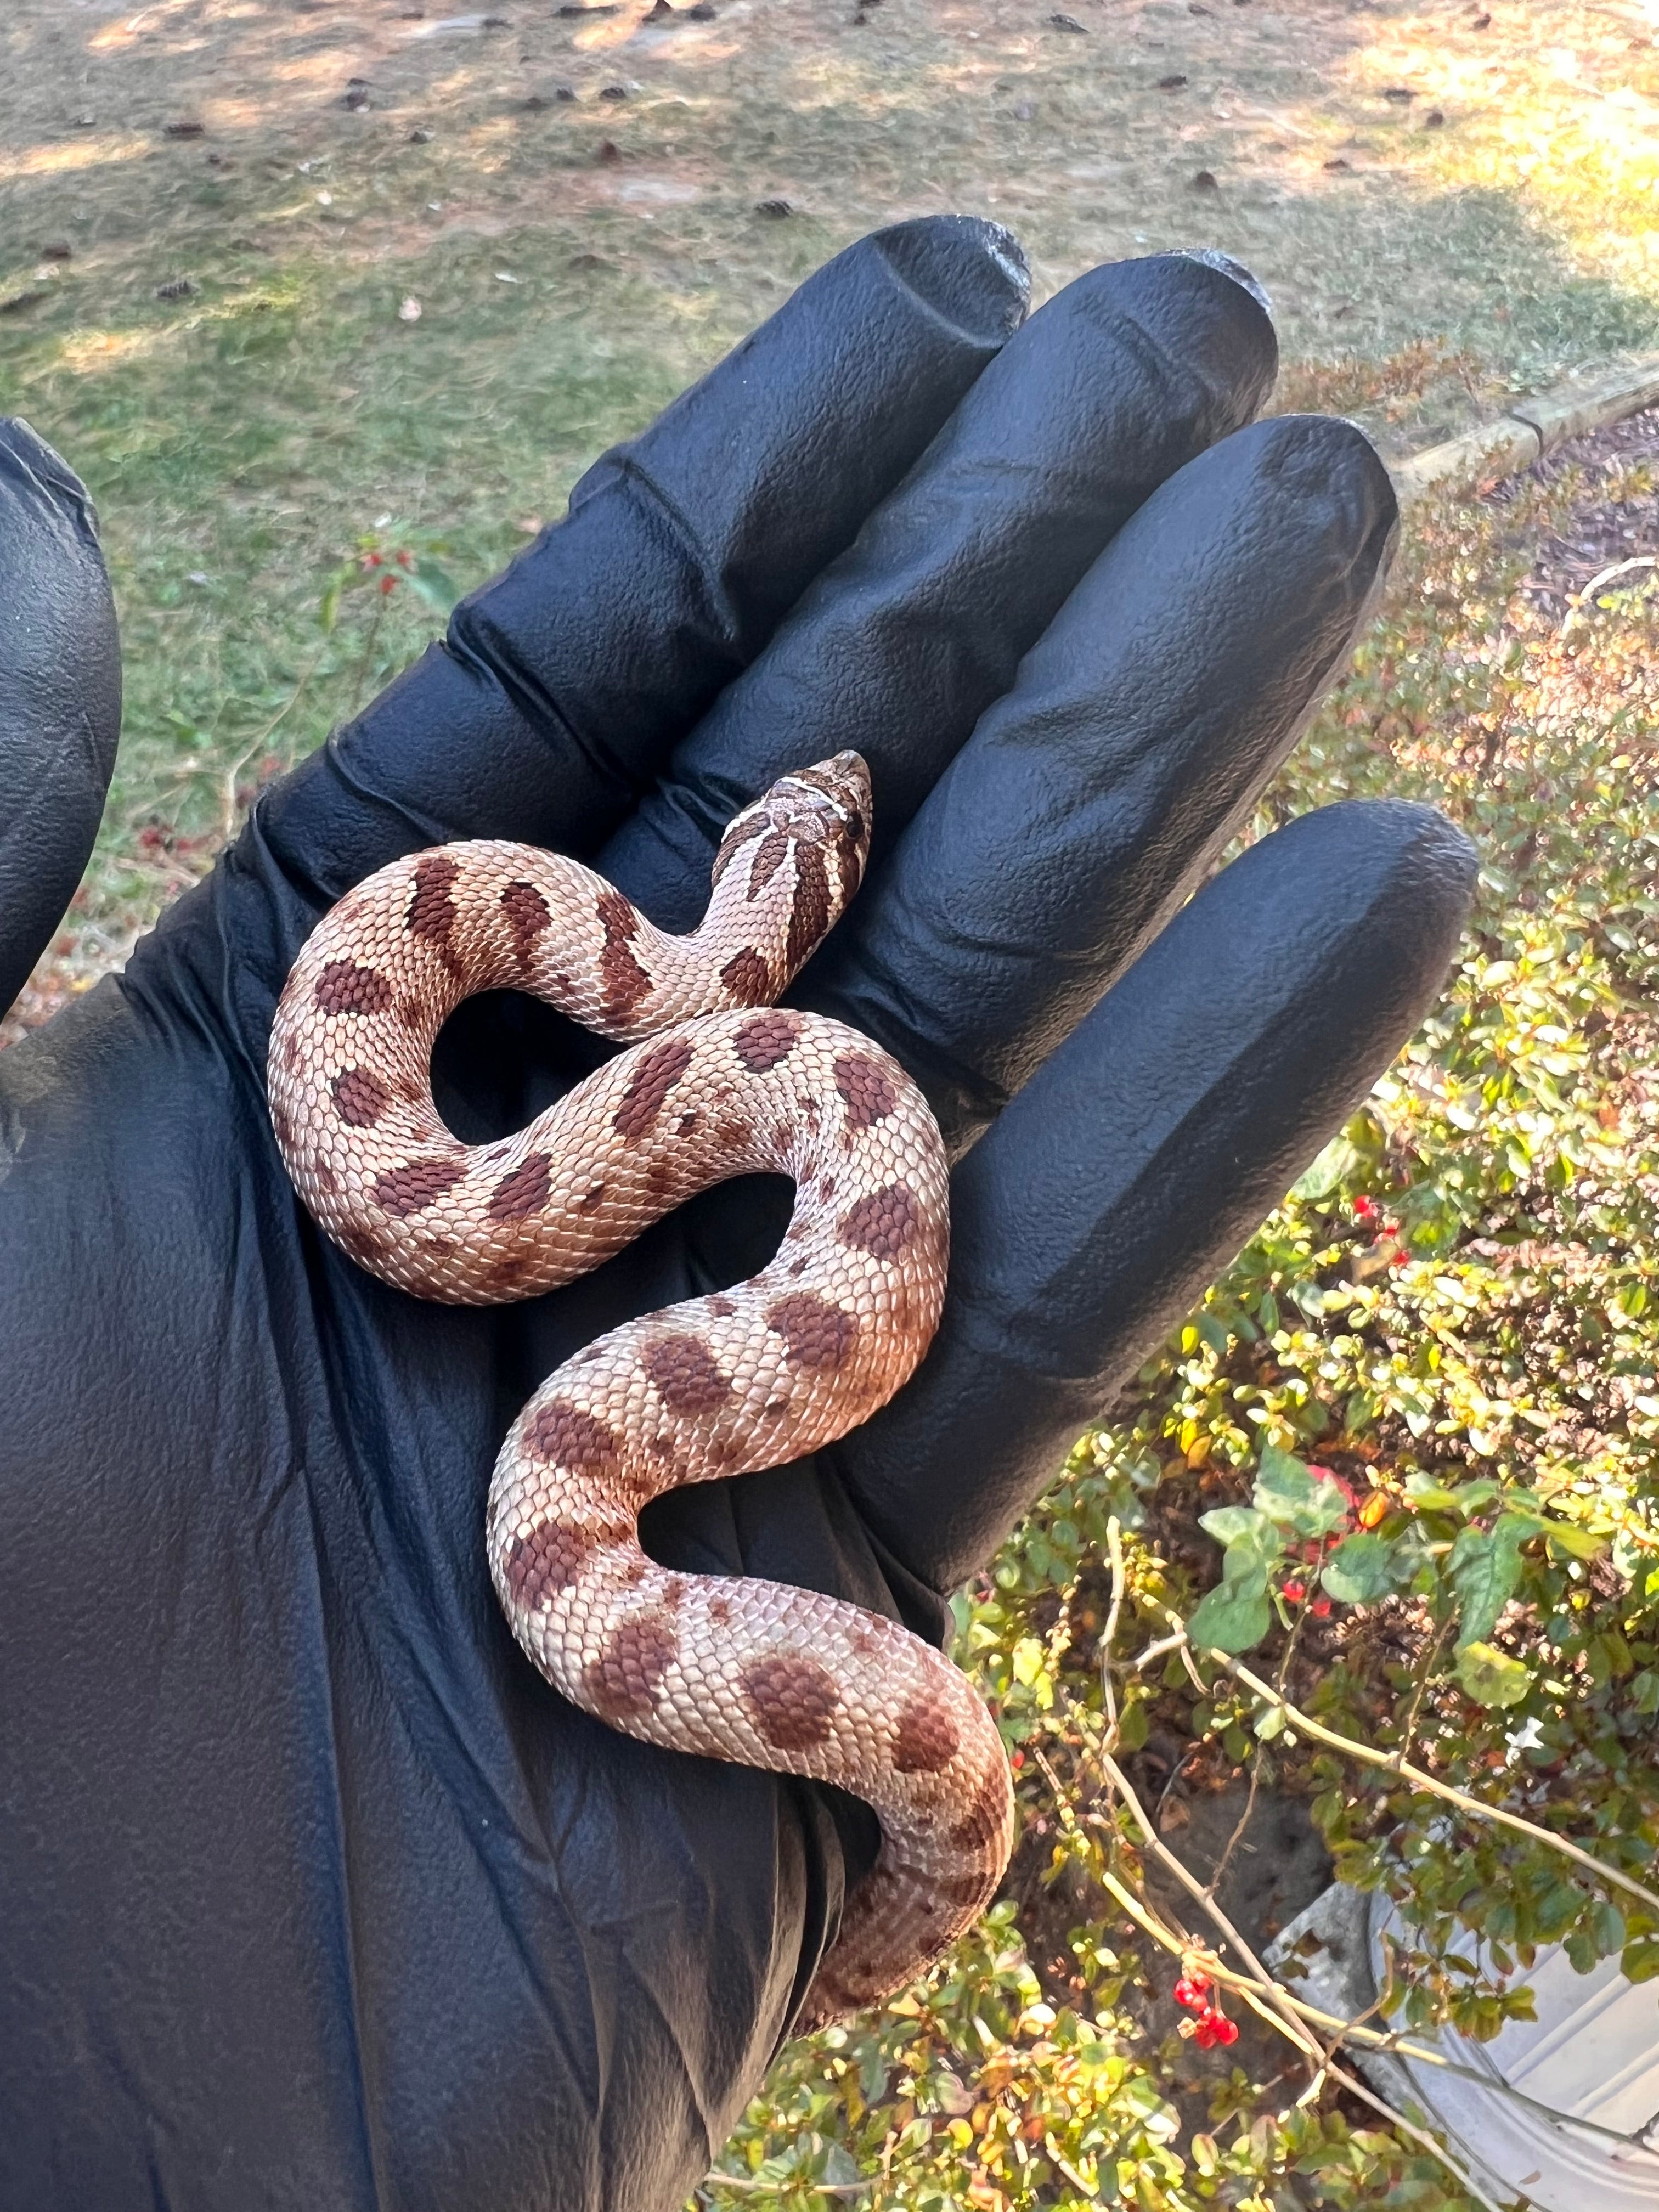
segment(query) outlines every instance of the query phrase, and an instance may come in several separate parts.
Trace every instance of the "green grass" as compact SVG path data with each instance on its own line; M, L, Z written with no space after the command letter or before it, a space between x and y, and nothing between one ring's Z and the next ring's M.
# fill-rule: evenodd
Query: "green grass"
M9 33L18 121L0 175L0 293L40 295L0 325L0 407L27 415L86 477L100 507L124 628L128 700L121 767L82 912L84 959L106 960L209 848L236 816L235 788L308 747L425 641L430 611L393 602L367 657L359 610L326 641L314 620L324 578L381 516L445 554L462 588L500 566L600 447L638 426L834 251L868 227L930 207L963 206L1008 220L1031 251L1039 299L1097 258L1202 240L1249 261L1278 298L1291 403L1352 411L1395 449L1449 433L1515 389L1659 340L1651 174L1620 100L1659 70L1576 0L1477 37L1463 9L1144 6L1127 12L1079 0L1085 33L1064 35L1012 0L970 11L882 0L866 23L778 0L737 22L594 46L587 27L529 20L509 35L410 42L387 12L368 61L330 17L185 9L204 46L127 41L89 71L104 118L91 141L69 131L42 41L52 10L38 0ZM343 114L334 88L359 66L376 88L368 112ZM206 140L162 141L156 118L202 111ZM73 243L73 262L37 280L33 253L53 236ZM798 210L786 222L757 216L757 198L783 192ZM530 112L525 97L564 82L580 97ZM221 124L228 79L254 99ZM181 276L198 289L169 303L155 289ZM1380 96L1395 81L1417 88L1408 105ZM317 69L299 94L282 70Z

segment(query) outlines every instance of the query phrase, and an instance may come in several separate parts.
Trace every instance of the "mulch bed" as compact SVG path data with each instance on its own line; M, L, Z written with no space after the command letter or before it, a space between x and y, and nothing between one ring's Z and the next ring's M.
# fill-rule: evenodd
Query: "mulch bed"
M1607 569L1630 559L1659 556L1659 410L1658 406L1562 446L1527 470L1484 495L1492 504L1509 505L1528 483L1554 483L1575 468L1585 472L1584 493L1566 525L1542 544L1521 593L1543 618L1557 623L1565 619L1587 586ZM1607 488L1633 465L1651 463L1654 481L1648 490L1618 495ZM1638 569L1620 582L1640 583L1644 572Z

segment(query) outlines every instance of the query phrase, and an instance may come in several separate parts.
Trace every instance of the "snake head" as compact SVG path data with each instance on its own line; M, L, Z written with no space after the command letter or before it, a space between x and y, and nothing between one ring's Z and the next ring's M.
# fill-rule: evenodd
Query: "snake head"
M847 750L823 762L783 776L732 821L718 850L712 875L715 894L723 906L778 902L783 913L789 975L794 972L843 912L860 885L868 853L872 807L869 768L859 753Z

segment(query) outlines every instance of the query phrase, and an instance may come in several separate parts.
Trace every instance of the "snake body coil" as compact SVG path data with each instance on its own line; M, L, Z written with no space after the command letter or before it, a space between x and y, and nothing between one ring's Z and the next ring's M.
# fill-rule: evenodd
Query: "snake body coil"
M866 1419L909 1377L938 1326L948 1252L946 1168L936 1125L914 1083L886 1053L838 1022L772 1006L856 891L868 849L870 785L863 761L848 752L781 781L732 822L718 852L706 917L689 937L659 933L621 893L574 860L507 842L460 842L401 859L367 879L325 916L291 970L270 1037L267 1081L274 1131L300 1196L323 1228L359 1265L422 1297L473 1304L526 1298L582 1275L696 1191L735 1175L771 1170L794 1181L793 1215L775 1260L729 1292L686 1301L607 1333L558 1369L528 1402L501 1447L487 1506L489 1565L514 1634L544 1675L572 1701L620 1729L670 1748L819 1778L866 1799L884 1831L877 1868L852 1896L806 1999L807 2025L853 2011L902 1987L982 1911L1007 1863L1012 1796L997 1731L963 1678L935 1650L890 1620L817 1594L759 1580L672 1573L646 1556L635 1524L648 1500L677 1486L775 1466L830 1443ZM445 1127L432 1101L429 1059L440 1027L465 997L502 987L528 991L629 1048L512 1138L466 1147Z

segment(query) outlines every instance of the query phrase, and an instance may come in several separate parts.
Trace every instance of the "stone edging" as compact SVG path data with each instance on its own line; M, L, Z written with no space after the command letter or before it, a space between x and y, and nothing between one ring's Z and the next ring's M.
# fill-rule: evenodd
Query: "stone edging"
M1560 386L1552 392L1519 399L1498 418L1456 438L1426 449L1393 466L1390 472L1402 507L1433 489L1449 489L1493 481L1517 473L1565 441L1607 427L1659 402L1659 356L1656 354L1583 384Z

